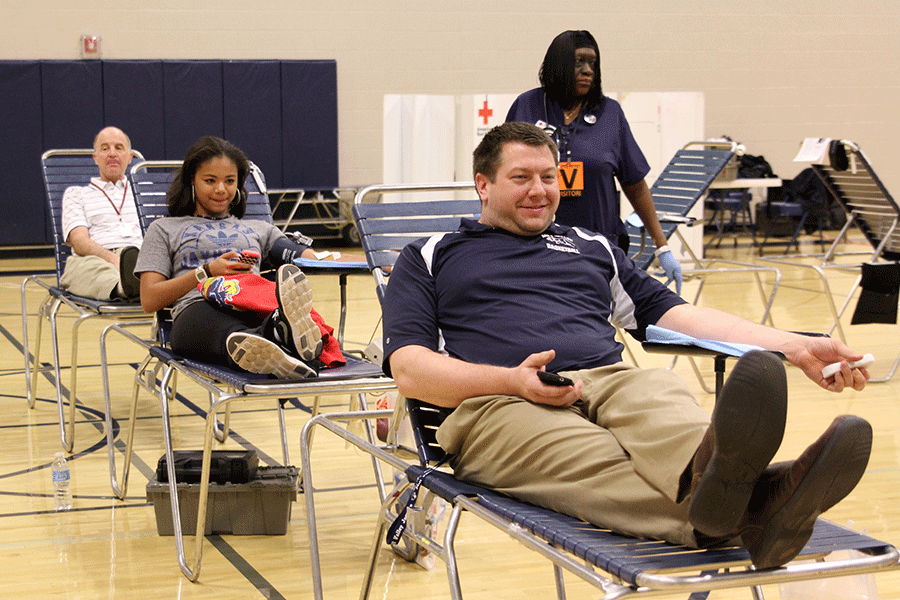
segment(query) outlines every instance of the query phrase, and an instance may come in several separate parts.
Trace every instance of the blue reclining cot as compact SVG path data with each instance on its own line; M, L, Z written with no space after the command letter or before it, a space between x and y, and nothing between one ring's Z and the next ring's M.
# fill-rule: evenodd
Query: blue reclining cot
M388 525L396 525L399 512L406 515L406 526L401 535L411 552L405 554L408 559L415 556L417 546L426 549L446 562L451 598L462 599L454 542L462 512L469 512L552 561L558 598L565 598L563 572L568 571L598 588L606 600L638 594L651 596L674 592L696 592L749 586L757 599L763 598L760 585L877 571L896 567L900 554L893 546L820 519L801 557L819 559L838 549L859 549L860 557L847 560L788 565L763 571L753 570L747 551L738 547L698 550L616 534L566 515L524 503L476 485L456 480L451 474L434 468L445 461L445 452L435 443L434 431L449 411L410 399L393 411L319 414L306 424L300 441L314 590L317 600L323 597L309 442L316 426L323 427L406 475L406 481L383 501L378 513L378 521L360 597L367 598L372 587L375 567ZM478 217L481 204L476 200L452 200L388 204L360 202L368 195L418 189L422 191L472 189L462 184L458 186L375 186L359 191L354 214L370 266L376 278L381 299L387 275L384 268L392 266L401 247L420 236L455 230L460 216ZM405 448L391 441L377 446L355 435L344 424L348 420L392 417L395 424L408 406L417 448ZM430 502L436 497L446 500L452 508L443 535L433 539L423 520ZM419 460L408 461L409 451L413 451Z
M700 199L706 195L713 183L738 150L737 145L731 142L690 142L677 152L659 175L650 189L662 229L667 241L674 235L681 243L682 250L689 256L683 267L684 279L697 278L700 282L693 300L697 304L707 277L718 274L737 273L753 273L764 309L759 322L764 323L770 320L770 311L780 283L781 274L777 268L717 258L699 258L691 249L681 232L680 226L691 226L703 223L688 214ZM649 270L655 259L655 248L641 223L636 223L633 216L624 220L630 241L629 256L642 269ZM771 292L766 292L760 276L763 272L771 274L773 279Z
M827 331L830 335L836 331L839 340L847 341L842 319L860 288L863 278L861 270L864 265L883 265L900 261L900 207L876 173L870 162L857 144L848 140L833 140L834 148L824 162L812 165L812 169L825 185L829 193L843 209L847 217L846 222L826 251L818 254L801 254L765 257L770 262L811 269L817 276L832 319ZM829 272L856 276L839 306L834 300L839 295L833 290L828 276ZM858 230L870 246L871 250L851 251L842 250L841 243L847 239L851 228ZM900 354L896 354L884 375L873 376L870 382L882 382L890 380L900 366Z
M208 392L210 406L205 418L203 456L197 513L194 557L190 564L185 553L177 486L169 486L178 563L184 575L193 582L199 577L207 511L213 438L224 441L228 434L230 405L235 401L276 400L284 465L289 465L288 446L284 414L285 403L294 398L312 398L316 408L319 396L340 394L356 395L365 408L365 394L394 389L393 381L382 374L379 365L345 353L347 364L341 367L322 369L317 377L300 380L277 380L264 375L252 374L180 357L167 347L167 333L171 325L163 315L157 315L158 341L149 344L124 328L112 324L104 330L101 339L101 363L107 368L106 337L112 330L146 348L148 354L135 372L122 478L119 483L115 462L108 377L104 377L104 392L107 404L107 432L110 455L110 472L112 488L119 498L125 498L132 453L138 393L141 387L158 397L160 402L169 482L176 482L174 452L168 403L176 396L175 382L178 377L184 378ZM147 161L136 165L129 171L143 230L155 219L167 216L166 193L181 162ZM245 219L272 220L262 173L252 164L245 185L248 195ZM221 429L217 421L218 411L225 411L225 419Z
M85 321L96 319L133 320L131 325L149 325L139 303L127 302L101 301L74 295L59 286L66 261L73 251L62 235L62 201L66 190L72 186L86 186L91 178L99 176L99 169L93 158L94 149L47 150L41 157L42 171L52 228L54 246L56 284L48 283L35 274L24 279L21 288L21 298L23 337L23 353L25 360L26 395L30 408L34 408L38 376L49 369L40 365L40 354L43 320L47 319L50 326L52 353L50 368L53 372L59 420L61 442L65 451L72 452L74 445L74 423L77 401L78 343L80 327ZM57 316L62 305L75 312L76 318L72 326L68 418L66 414L61 371ZM33 359L29 350L27 292L30 282L42 286L47 293L39 308ZM134 151L133 163L144 159L140 152Z

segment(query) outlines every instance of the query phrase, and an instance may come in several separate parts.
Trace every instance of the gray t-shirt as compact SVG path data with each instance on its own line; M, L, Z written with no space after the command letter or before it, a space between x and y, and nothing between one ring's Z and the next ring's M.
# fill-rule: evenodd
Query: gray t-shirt
M147 230L135 268L136 275L146 271L159 273L169 279L177 277L215 259L230 250L240 251L246 249L257 251L263 258L267 255L277 239L284 237L283 233L274 226L263 221L243 220L232 217L216 220L193 216L161 218L153 222ZM172 309L173 319L190 303L203 300L199 290L195 288L175 302ZM254 273L259 273L259 261L253 268Z

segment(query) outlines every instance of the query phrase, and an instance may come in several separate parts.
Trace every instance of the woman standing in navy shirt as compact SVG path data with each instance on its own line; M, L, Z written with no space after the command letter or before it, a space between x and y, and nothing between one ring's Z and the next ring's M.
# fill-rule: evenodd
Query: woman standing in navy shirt
M619 198L615 182L616 178L657 247L658 259L667 276L680 288L681 268L666 244L666 239L658 220L654 203L645 179L650 167L635 140L619 103L602 95L599 49L593 36L587 31L565 31L554 39L548 49L539 72L540 87L521 94L510 108L506 120L533 123L547 130L558 144L560 152L559 180L561 200L555 221L565 225L581 227L604 234L627 252L628 236L619 214Z

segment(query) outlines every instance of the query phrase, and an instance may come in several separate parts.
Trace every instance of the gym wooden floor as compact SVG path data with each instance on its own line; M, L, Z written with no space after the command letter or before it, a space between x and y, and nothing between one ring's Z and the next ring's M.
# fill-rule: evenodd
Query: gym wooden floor
M49 466L61 446L52 378L40 377L35 408L29 410L25 397L19 286L27 273L52 269L52 260L0 259L0 344L0 423L5 450L0 458L0 596L36 598L172 598L187 599L308 598L312 597L304 503L298 496L285 536L208 536L198 584L188 582L177 567L174 538L158 536L153 508L144 495L146 484L164 450L157 402L146 394L141 395L130 489L126 501L115 500L110 490L99 365L99 322L82 326L75 449L70 458L75 506L70 512L55 513ZM887 383L870 384L864 391L834 395L820 390L795 369L789 368L790 402L786 437L776 459L794 458L826 428L835 415L853 413L868 419L874 427L874 449L867 473L854 492L825 516L894 544L900 544L900 401L900 375ZM312 458L326 599L356 599L370 543L377 501L370 464L366 457L323 431L316 434ZM464 517L457 546L464 593L469 600L555 598L551 564L476 519ZM828 321L828 308L809 269L782 267L783 276L772 313L776 327L820 332ZM383 548L372 598L405 599L450 598L441 560L431 570L406 562ZM257 447L263 457L280 457L275 409L267 404L236 404L228 448ZM763 309L751 274L735 274L708 279L701 302L758 320ZM379 331L379 309L370 275L349 278L349 315L346 338L364 345ZM205 393L184 383L172 408L176 449L200 447ZM135 345L115 336L110 347L114 416L124 427L134 368L144 356ZM895 325L846 326L851 346L876 355L875 375L883 374L899 351ZM338 322L339 297L336 277L313 276L317 308L332 325ZM287 412L293 464L299 464L299 433L310 412L293 408ZM900 570L876 576L881 600L900 599ZM674 367L696 391L700 402L711 411L714 397L704 391L688 362L682 359ZM716 254L753 261L754 252L745 237L735 249L728 237ZM569 598L597 598L597 591L569 576ZM63 364L67 364L72 314L61 310ZM640 366L667 366L671 359L643 354L633 342ZM712 592L712 599L749 598L749 589ZM846 293L852 278L838 274L831 279L836 294ZM325 410L346 410L347 398L327 398ZM33 286L27 296L32 315L44 294ZM777 585L764 588L767 599L783 598ZM712 363L699 364L711 386ZM696 283L685 283L684 297L692 298ZM49 342L41 348L42 363L50 359ZM67 387L70 373L65 369L62 380ZM33 335L36 317L28 325ZM124 446L117 440L119 458ZM802 250L813 250L808 240Z

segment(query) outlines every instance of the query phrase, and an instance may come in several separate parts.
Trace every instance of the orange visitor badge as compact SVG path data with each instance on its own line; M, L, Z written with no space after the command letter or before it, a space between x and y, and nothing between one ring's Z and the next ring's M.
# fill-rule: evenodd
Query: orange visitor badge
M580 196L584 188L583 163L579 161L566 161L559 163L558 178L561 196Z

